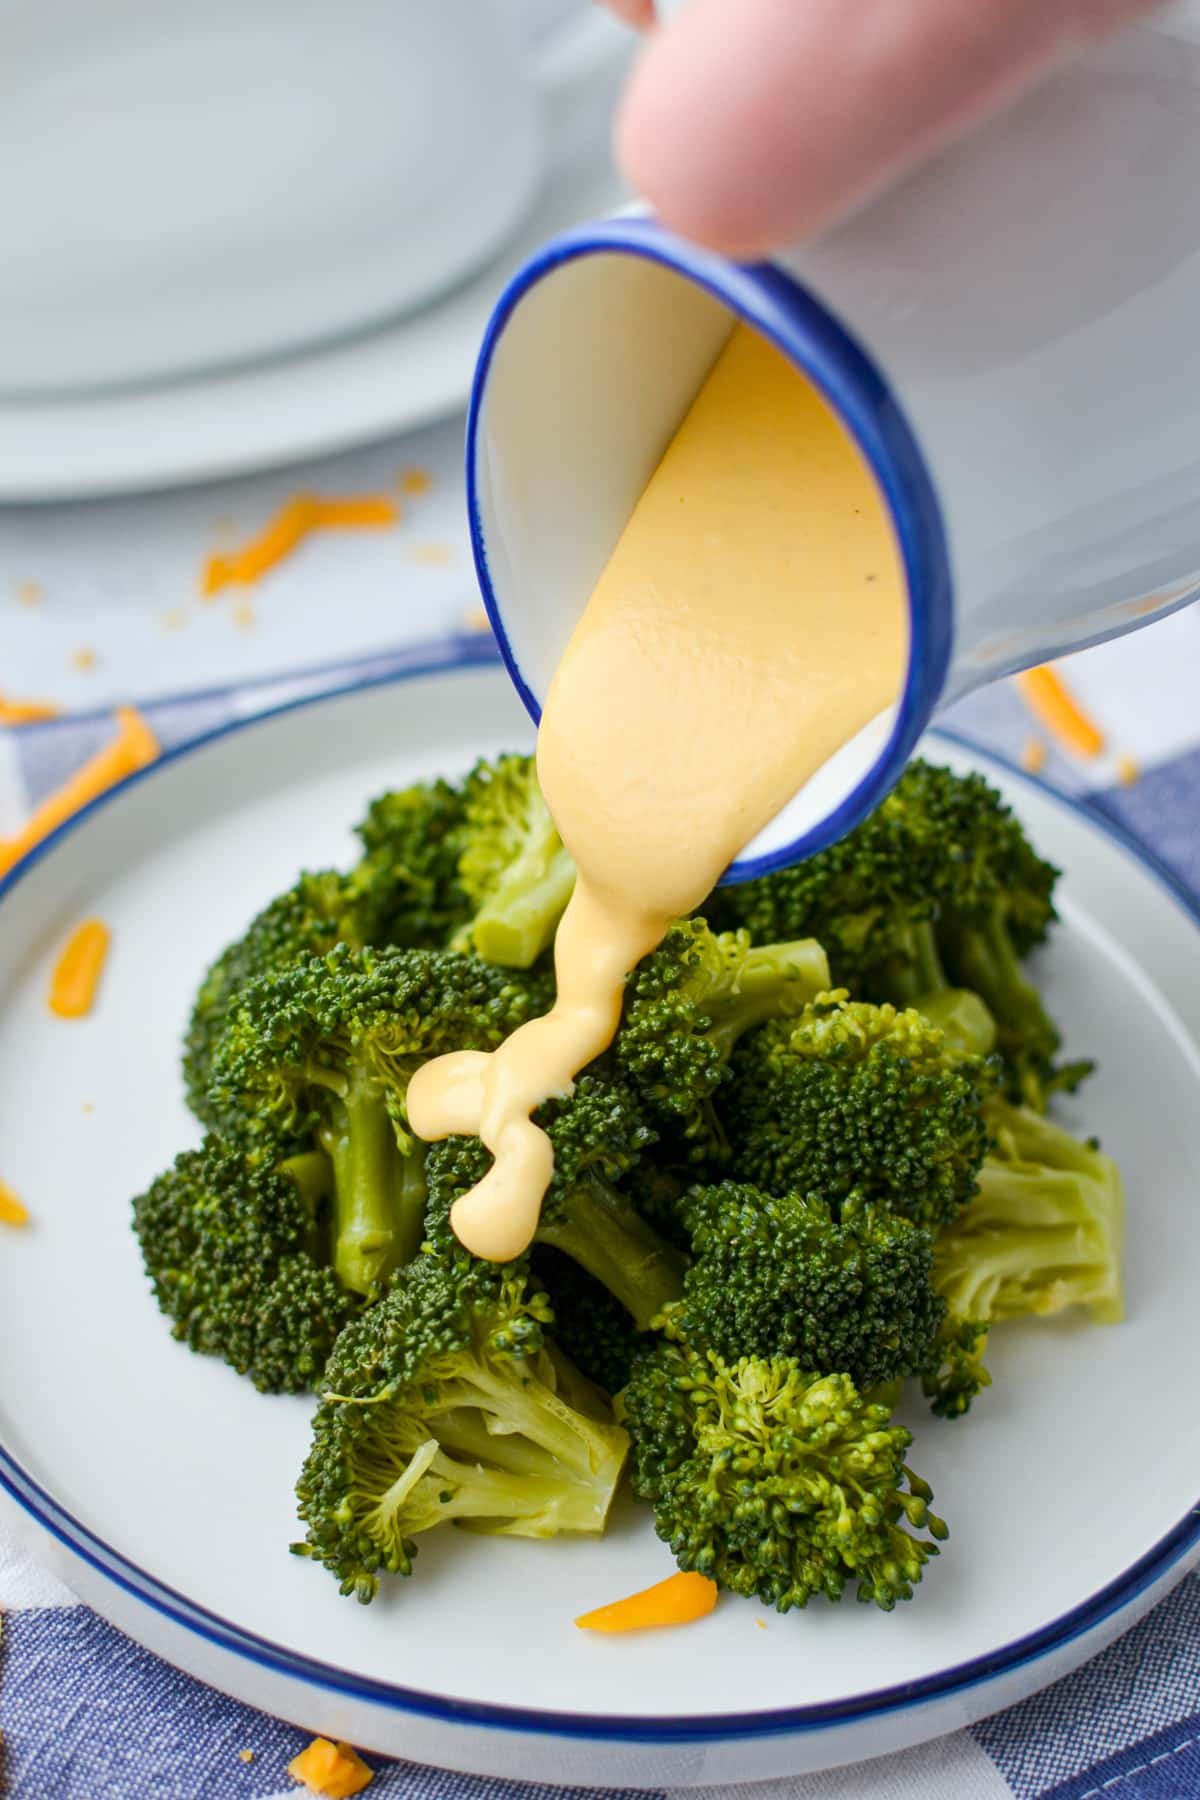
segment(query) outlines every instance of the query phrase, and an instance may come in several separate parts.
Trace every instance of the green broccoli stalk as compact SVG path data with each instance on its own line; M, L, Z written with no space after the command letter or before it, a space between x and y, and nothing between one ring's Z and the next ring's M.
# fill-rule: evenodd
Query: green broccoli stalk
M986 1110L996 1140L981 1169L977 1194L934 1243L934 1283L949 1307L941 1361L922 1382L936 1412L958 1417L989 1378L982 1363L989 1329L1003 1320L1024 1316L1047 1316L1079 1305L1098 1323L1117 1322L1123 1315L1121 1268L1124 1205L1121 1176L1113 1160L1032 1110L996 1100Z
M643 1330L680 1291L685 1258L643 1218L627 1194L615 1186L654 1138L628 1085L593 1068L579 1077L570 1096L548 1102L534 1117L547 1132L554 1150L555 1172L543 1203L535 1243L555 1247L598 1280L629 1314L637 1330ZM427 1167L429 1185L428 1236L440 1256L453 1258L459 1251L448 1219L454 1202L485 1176L492 1158L478 1139L451 1138L431 1150Z
M354 951L340 944L326 956L307 958L243 988L215 1055L210 1105L229 1135L265 1130L319 1143L332 1159L336 1188L333 1265L344 1285L374 1298L392 1272L414 1254L423 1237L425 1208L424 1149L408 1131L405 1104L409 1079L431 1057L456 1049L492 1050L511 1031L544 1008L545 992L537 983L522 982L479 961L444 951Z
M328 1207L333 1185L330 1161L319 1151L281 1159L278 1146L265 1137L250 1149L232 1148L209 1136L200 1150L187 1150L133 1202L134 1227L159 1308L172 1322L172 1335L200 1353L220 1356L264 1392L296 1392L318 1384L336 1335L361 1304L329 1267Z
M757 1598L785 1613L819 1594L836 1601L853 1581L859 1599L888 1610L909 1597L947 1527L929 1511L930 1489L904 1465L911 1434L891 1424L887 1406L865 1400L845 1373L816 1376L786 1357L746 1357L730 1362L717 1355L666 1342L640 1360L621 1399L621 1414L633 1442L633 1494L653 1507L656 1532L670 1547L680 1567L706 1575L731 1592Z
M642 960L629 979L623 1019L614 1045L617 1062L639 1093L650 1115L689 1160L722 1162L729 1152L711 1103L719 1086L728 1078L728 1062L739 1037L768 1020L794 1016L828 984L829 969L823 948L813 940L752 947L747 932L713 933L701 919L675 924L656 950Z
M886 1211L853 1198L843 1203L837 1218L821 1200L798 1195L768 1196L751 1187L727 1182L690 1191L680 1204L680 1217L690 1231L694 1260L684 1278L681 1298L657 1322L670 1336L683 1338L693 1348L715 1350L726 1362L748 1355L787 1355L803 1368L821 1374L846 1373L861 1390L893 1382L928 1367L947 1308L931 1284L932 1247L929 1233Z
M593 1382L609 1397L617 1393L628 1381L637 1354L652 1342L650 1336L637 1330L629 1314L604 1285L563 1252L548 1246L535 1246L530 1262L534 1275L547 1289L554 1314L554 1343L586 1378Z
M509 967L528 969L549 946L574 887L575 867L561 841L538 784L534 757L509 753L491 761L479 761L465 784L459 880L473 912L460 926L452 942L455 949L474 952L490 962Z
M381 1572L410 1575L419 1534L449 1521L492 1534L534 1537L602 1531L627 1456L625 1431L570 1403L561 1355L550 1355L544 1334L553 1319L547 1297L518 1271L473 1279L426 1256L402 1272L387 1297L342 1332L328 1367L326 1395L314 1421L312 1444L296 1488L307 1538L292 1549L325 1565L338 1578L341 1592L368 1603L377 1593Z
M920 1012L851 1001L840 991L818 997L796 1020L768 1025L747 1040L734 1059L734 1078L720 1106L725 1125L736 1146L735 1168L739 1178L776 1195L799 1191L822 1201L836 1213L851 1194L934 1230L951 1218L972 1195L989 1138L981 1107L992 1082L986 1063L951 1051L941 1031Z

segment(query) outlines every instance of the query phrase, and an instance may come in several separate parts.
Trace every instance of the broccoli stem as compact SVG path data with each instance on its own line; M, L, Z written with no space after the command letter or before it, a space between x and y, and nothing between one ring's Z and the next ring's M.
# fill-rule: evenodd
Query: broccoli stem
M736 1042L746 1031L771 1019L797 1015L817 994L829 988L831 978L826 953L816 940L804 940L793 943L755 947L746 954L729 986L706 997L702 1006L713 1022L705 1034L727 1060Z
M971 989L951 986L944 967L932 921L921 921L908 927L904 935L904 947L873 972L871 990L896 1006L914 1008L942 1030L948 1045L961 1055L988 1056L995 1047L997 1034L995 1021L985 1001Z
M899 1007L912 1006L925 1010L919 1003L923 999L932 999L949 989L950 985L944 969L932 921L920 921L907 927L902 938L902 947L879 966L878 980L872 983L887 1000Z
M330 1260L328 1205L335 1195L335 1178L332 1159L322 1149L298 1153L285 1159L278 1165L279 1173L286 1176L296 1188L309 1221L303 1248L320 1265L328 1264Z
M1002 1050L1009 1044L1039 1046L1048 1059L1058 1047L1058 1034L1037 990L1023 972L1001 911L997 906L981 924L970 925L947 919L943 941L960 981L983 998L996 1020ZM1039 1096L1031 1092L1025 1098L1036 1104Z
M498 887L478 912L467 933L476 952L484 960L501 966L522 969L530 967L550 944L573 890L576 872L572 859L553 833L553 850L542 844L527 851L506 872Z
M403 1157L381 1093L372 1083L352 1084L341 1105L337 1125L322 1135L332 1161L336 1191L332 1265L341 1283L350 1290L374 1298L393 1271L416 1254L422 1240L426 1194L422 1154Z
M625 1196L592 1175L576 1184L548 1221L544 1219L537 1234L537 1241L555 1246L604 1284L631 1315L638 1330L647 1330L664 1307L681 1296L685 1259L644 1220Z

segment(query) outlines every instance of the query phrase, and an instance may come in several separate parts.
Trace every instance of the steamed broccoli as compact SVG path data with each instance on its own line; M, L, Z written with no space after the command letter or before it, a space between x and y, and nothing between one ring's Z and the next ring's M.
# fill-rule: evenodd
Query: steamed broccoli
M601 1282L563 1252L553 1247L537 1245L530 1261L534 1276L546 1287L554 1314L553 1340L573 1365L611 1397L626 1385L637 1354L654 1340L637 1330L628 1312Z
M788 1355L803 1368L820 1374L845 1373L863 1390L927 1369L946 1309L931 1283L931 1236L883 1209L849 1199L836 1218L821 1200L793 1194L770 1197L749 1186L728 1183L691 1190L680 1203L680 1217L689 1230L695 1259L684 1278L681 1300L666 1309L659 1326L696 1349L712 1349L728 1362L747 1355Z
M514 968L529 968L552 943L556 928L574 887L575 867L560 839L538 784L533 756L510 754L476 764L464 787L464 818L458 874L472 913L459 927L452 947L476 953L489 961Z
M952 1417L966 1411L972 1398L990 1379L982 1362L990 1326L1021 1315L1047 1315L1081 1305L1097 1323L1118 1322L1123 1315L1120 1261L1123 1229L1123 1190L1119 1170L1113 1160L1032 1110L994 1101L987 1110L995 1142L981 1169L977 1195L937 1239L934 1251L934 1283L950 1307L941 1363L923 1381L935 1411Z
M835 1601L853 1581L859 1598L890 1611L898 1599L908 1599L947 1528L929 1511L930 1489L903 1464L911 1434L890 1424L888 1407L865 1400L845 1373L815 1376L790 1357L747 1357L729 1362L717 1355L666 1342L640 1360L622 1398L622 1416L633 1441L633 1492L653 1507L657 1534L670 1546L681 1568L700 1572L736 1594L755 1596L784 1613L820 1593Z
M546 1102L534 1119L546 1130L554 1150L554 1174L544 1200L535 1243L559 1249L600 1282L627 1311L639 1331L647 1328L666 1303L678 1296L684 1261L677 1250L657 1233L615 1183L633 1166L654 1134L645 1126L638 1102L626 1084L593 1068L579 1077L570 1096ZM490 1154L477 1138L451 1138L431 1149L427 1167L429 1187L428 1235L443 1257L456 1249L449 1219L452 1203L484 1177L491 1163Z
M272 901L254 919L240 938L228 946L208 969L196 997L184 1040L183 1073L188 1105L204 1125L217 1123L209 1099L214 1054L239 993L253 978L274 973L310 954L324 954L340 941L348 905L346 878L334 871L302 874L293 887Z
M756 939L814 934L829 953L834 978L864 998L927 1009L945 1025L951 1017L968 1032L963 1045L986 1053L991 1044L972 1037L972 1018L987 1033L993 1018L1011 1096L1042 1108L1052 1091L1076 1086L1091 1066L1080 1062L1058 1067L1059 1034L1019 960L1044 940L1055 916L1052 900L1058 872L1036 854L1008 806L981 775L963 774L915 760L877 810L838 843L806 862L743 886L720 890L713 903L721 923L744 925ZM979 997L966 1007L953 982Z
M287 1158L266 1137L250 1149L230 1148L210 1135L201 1149L184 1152L133 1204L135 1230L160 1309L172 1320L172 1334L196 1351L220 1356L263 1391L300 1391L318 1382L336 1335L358 1307L358 1298L345 1290L332 1271L328 1205L332 1189L332 1166L320 1151Z
M332 1158L336 1190L335 1269L345 1286L372 1297L395 1267L412 1256L422 1237L425 1204L424 1151L408 1131L404 1105L409 1079L423 1063L440 1053L462 1049L491 1050L511 1031L542 1010L546 995L539 983L516 979L471 957L420 950L353 951L340 944L323 957L309 957L241 989L214 1058L210 1107L229 1135L264 1130L318 1143Z
M365 852L348 879L353 922L344 936L352 944L434 949L443 947L470 914L470 903L459 876L465 806L463 791L441 779L382 794L371 805L356 831Z
M537 1537L602 1530L627 1455L626 1432L572 1403L577 1380L548 1348L545 1333L553 1317L546 1297L522 1272L472 1265L473 1274L422 1255L400 1275L386 1297L349 1325L339 1338L327 1370L325 1396L314 1421L313 1441L296 1487L307 1540L293 1549L328 1566L343 1591L366 1603L375 1596L382 1571L410 1574L418 1534L448 1521L493 1534Z
M765 1026L746 1041L735 1056L734 1077L720 1110L736 1149L734 1162L738 1177L777 1195L795 1191L819 1198L836 1211L852 1193L932 1229L948 1221L971 1196L989 1139L981 1105L991 1083L987 1064L949 1051L942 1032L918 1011L851 1001L840 991L818 997L796 1020Z
M675 924L656 950L642 960L629 979L624 1014L615 1042L616 1060L632 1081L654 1121L684 1155L698 1161L721 1161L726 1148L711 1100L728 1073L728 1060L739 1037L764 1021L794 1015L829 983L828 963L820 944L810 941L752 947L746 932L713 933L700 918Z

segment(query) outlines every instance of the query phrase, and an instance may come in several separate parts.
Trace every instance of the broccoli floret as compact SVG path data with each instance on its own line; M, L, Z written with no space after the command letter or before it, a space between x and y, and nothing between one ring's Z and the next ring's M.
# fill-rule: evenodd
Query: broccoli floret
M728 1151L711 1101L727 1076L729 1058L740 1036L765 1021L795 1015L828 984L829 968L822 947L814 941L752 946L747 932L713 933L700 918L678 923L629 978L623 1018L615 1042L616 1059L642 1098L652 1119L687 1159L722 1163Z
M534 757L509 753L477 764L464 786L464 817L458 875L471 911L454 938L453 948L473 952L496 964L517 968L530 968L551 944L575 883L575 867L561 841L538 784Z
M652 1341L648 1334L638 1332L629 1314L604 1285L564 1253L552 1247L535 1246L530 1262L535 1276L547 1288L554 1314L553 1339L577 1370L611 1396L626 1385L637 1354Z
M656 1529L683 1569L698 1571L734 1593L755 1597L785 1613L820 1593L835 1601L855 1581L859 1599L887 1610L910 1595L946 1526L929 1511L930 1489L904 1466L911 1434L891 1424L888 1407L865 1400L845 1373L816 1376L788 1357L746 1357L736 1361L668 1342L640 1360L620 1401L633 1446L633 1492L653 1506Z
M354 944L441 949L470 915L471 906L458 872L466 807L463 791L442 780L385 793L373 802L357 831L365 853L348 879L353 911L353 931L344 935Z
M1043 940L1055 917L1052 898L1058 871L1038 856L1002 797L978 774L961 775L919 760L912 763L880 807L842 840L806 862L753 882L719 890L709 907L718 923L746 926L756 941L813 934L827 949L835 980L863 998L916 1007L965 1032L961 1047L987 1054L995 1028L1011 1096L1042 1108L1050 1092L1079 1084L1090 1064L1055 1065L1060 1038L1035 988L1021 970L1020 959ZM977 996L965 1009L953 982Z
M217 1123L209 1098L214 1054L239 992L254 978L275 973L307 955L327 953L341 938L348 902L346 879L333 870L302 875L291 889L276 898L256 916L242 936L226 948L208 970L198 992L184 1040L183 1073L188 1106L202 1123L211 1127Z
M421 950L354 951L340 944L323 957L310 957L241 990L214 1059L210 1105L229 1133L263 1131L316 1141L332 1157L336 1188L333 1264L344 1286L373 1297L394 1269L413 1255L421 1240L425 1205L424 1150L409 1133L404 1105L410 1078L422 1064L440 1053L463 1049L488 1050L544 1007L545 991L536 981L521 981L472 957Z
M447 1521L494 1534L535 1537L602 1530L626 1459L628 1440L624 1430L571 1404L561 1359L548 1353L545 1334L553 1319L547 1297L519 1270L468 1278L426 1255L404 1270L384 1299L348 1326L337 1341L297 1491L307 1541L292 1548L330 1568L343 1591L366 1603L375 1596L381 1572L411 1574L417 1535Z
M250 1149L230 1148L211 1135L201 1149L187 1151L133 1203L134 1227L159 1307L172 1321L172 1335L198 1352L220 1356L262 1391L300 1391L318 1383L336 1335L359 1306L358 1298L345 1290L329 1266L328 1202L332 1191L332 1166L320 1151L283 1159L267 1138Z
M737 1176L773 1194L797 1192L820 1198L835 1212L851 1193L934 1230L952 1217L972 1194L989 1138L981 1107L992 1082L987 1063L949 1051L941 1031L917 1011L851 1001L840 991L818 997L795 1021L763 1027L739 1049L721 1112L736 1147Z
M1044 1316L1081 1305L1097 1323L1117 1322L1123 1315L1121 1264L1124 1207L1121 1175L1113 1160L1034 1111L994 1100L986 1110L995 1141L980 1171L978 1194L935 1241L933 1282L950 1307L942 1361L923 1381L935 1411L951 1417L965 1412L975 1394L990 1381L983 1362L989 1328L1000 1321L1026 1315Z
M535 1243L554 1246L599 1280L643 1331L680 1289L684 1259L641 1215L628 1196L615 1185L654 1138L628 1085L592 1068L579 1077L570 1096L547 1102L533 1117L548 1133L554 1152L554 1174L543 1203ZM449 1215L454 1202L484 1177L491 1165L490 1154L477 1138L449 1138L431 1150L428 1161L429 1205L427 1225L430 1241L444 1258L456 1251Z
M851 1198L843 1203L837 1218L821 1200L793 1194L770 1197L751 1187L728 1182L690 1191L680 1204L680 1217L689 1229L695 1259L685 1276L681 1301L667 1308L660 1322L669 1335L682 1337L692 1348L714 1350L727 1362L749 1355L787 1355L808 1371L848 1374L861 1390L892 1382L928 1367L946 1310L931 1281L932 1247L929 1233L886 1211Z

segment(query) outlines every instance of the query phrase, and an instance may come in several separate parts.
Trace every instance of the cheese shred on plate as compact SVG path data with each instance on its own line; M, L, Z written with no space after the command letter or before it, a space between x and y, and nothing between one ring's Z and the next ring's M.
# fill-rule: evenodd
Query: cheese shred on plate
M87 1016L91 1011L111 942L110 930L99 919L89 919L79 926L67 942L54 968L48 1002L51 1012L62 1019L76 1019Z
M290 499L260 535L233 552L218 552L209 557L204 568L201 587L204 598L212 598L227 586L252 584L291 553L313 531L323 529L371 529L391 526L397 522L401 513L397 502L386 494L329 498L303 493Z
M22 1226L29 1222L28 1210L9 1186L0 1180L0 1223L12 1226Z
M361 1792L373 1780L373 1773L352 1748L343 1742L335 1744L326 1739L318 1737L288 1765L288 1771L294 1780L326 1800L345 1800Z

